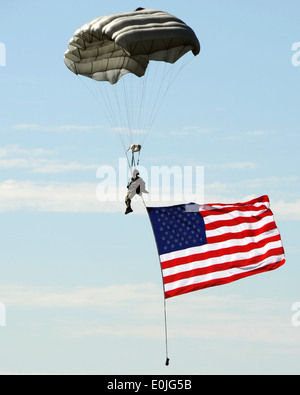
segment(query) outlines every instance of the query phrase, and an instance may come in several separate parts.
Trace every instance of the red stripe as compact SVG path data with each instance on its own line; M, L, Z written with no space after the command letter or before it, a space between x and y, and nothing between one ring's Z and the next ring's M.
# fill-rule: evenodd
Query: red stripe
M226 233L214 236L211 236L207 237L207 244L215 244L230 240L248 238L252 238L256 236L258 236L266 232L276 229L276 225L274 221L271 223L267 224L260 228L256 229L247 229L237 233L231 232Z
M275 235L264 239L257 242L251 242L247 244L242 246L238 245L225 248L221 248L216 245L216 249L211 251L197 253L195 254L191 254L187 256L175 258L167 261L161 262L162 269L166 269L172 267L196 261L205 260L210 258L219 257L224 255L235 254L241 252L246 252L250 251L255 248L260 248L266 245L272 241L280 241L280 235Z
M274 256L281 256L284 252L282 246L277 248L271 249L265 253L261 255L250 258L240 260L236 260L232 262L228 262L221 264L217 264L202 268L195 269L167 276L164 276L164 282L165 284L180 280L197 276L225 270L228 269L241 267L245 268L250 265L257 264L267 258Z
M237 274L227 278L223 278L212 280L198 284L195 284L183 287L168 291L165 291L165 298L169 298L175 296L186 293L202 289L209 287L216 286L229 283L237 280L243 278L260 273L276 269L285 263L285 259L280 260L282 261L276 263L270 264L261 268L255 269L251 271L244 273Z
M229 219L219 220L209 223L205 223L205 230L211 230L224 226L234 226L239 225L245 223L253 223L260 222L261 218L272 217L272 213L270 211L266 211L268 212L263 213L258 217L250 216L252 217L236 217Z

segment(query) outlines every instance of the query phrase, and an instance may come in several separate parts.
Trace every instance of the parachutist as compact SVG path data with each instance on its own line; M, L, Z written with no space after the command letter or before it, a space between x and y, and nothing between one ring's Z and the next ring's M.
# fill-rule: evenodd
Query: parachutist
M140 196L144 193L148 193L148 192L145 188L145 184L144 180L140 177L139 176L139 171L135 168L132 173L131 181L130 182L127 186L128 190L125 201L126 207L125 214L128 214L134 211L132 210L131 205L131 201L133 197L137 194Z

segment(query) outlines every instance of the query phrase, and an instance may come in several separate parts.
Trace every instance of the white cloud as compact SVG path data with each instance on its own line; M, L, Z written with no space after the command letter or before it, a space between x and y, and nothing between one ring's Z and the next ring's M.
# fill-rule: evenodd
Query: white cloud
M28 130L33 131L48 132L52 132L79 131L88 132L92 130L96 130L103 129L103 125L71 125L73 124L65 125L58 125L50 126L35 124L16 124L11 127L15 130L24 131Z
M27 308L55 309L57 318L60 309L63 309L64 321L56 320L56 325L62 325L61 329L66 330L72 337L95 336L125 337L164 338L163 325L161 287L152 283L113 285L101 288L76 287L67 289L52 287L0 286L1 300L8 306ZM297 332L291 323L292 311L289 303L272 298L246 298L239 295L203 295L199 292L188 294L182 297L173 298L167 301L167 309L169 321L173 323L169 329L169 338L219 340L227 340L270 343L278 345L300 345L300 340ZM85 319L84 326L72 325L74 314L69 317L65 315L65 308L72 309L96 309L111 314L111 321L104 324L100 321ZM122 314L126 314L126 320Z
M91 183L51 183L27 181L6 180L0 184L0 211L29 210L62 212L93 212L109 210L107 207L103 210L103 208L96 198L96 185Z
M19 181L11 179L0 183L0 212L20 210L28 210L60 212L118 212L123 213L125 209L125 197L127 192L126 185L114 185L101 181L93 183L49 182ZM184 195L181 189L173 191L166 188L162 189L154 186L149 194L144 196L144 200L148 206L169 205L182 203L186 202L186 197L193 198L192 192L186 191ZM132 201L132 206L136 214L145 214L145 208L142 199L136 195Z
M161 291L155 284L149 283L143 284L135 284L113 285L101 288L89 288L80 286L68 289L64 288L44 287L10 286L0 285L1 302L7 305L11 306L45 308L73 308L97 306L116 308L121 308L125 305L130 305L134 301L137 303L147 303L158 302L161 295Z
M79 163L75 161L67 163L62 163L59 161L54 160L52 161L44 161L35 165L34 168L33 172L38 173L58 173L72 171L79 171L96 169L99 166L95 164L95 165L91 164L91 165Z
M147 130L143 129L130 129L126 127L112 127L114 128L109 128L113 131L119 133L124 133L124 134L128 133L142 135L147 134Z
M95 169L100 165L96 164L87 164L79 163L76 161L66 162L56 159L46 158L55 153L53 151L41 149L42 148L26 149L21 148L17 145L10 145L12 146L7 146L0 149L0 168L5 169L28 169L35 173L59 173L73 171L79 171Z
M123 213L125 206L124 200L126 193L126 187L113 186L105 192L105 199L99 200L99 183L44 182L24 181L18 181L10 179L0 183L0 212L20 210L28 210L60 212L116 212ZM243 185L238 188L234 185L223 183L212 183L205 186L205 202L216 202L231 203L239 201L246 201L258 196L253 194L246 194L243 190ZM300 220L300 200L289 201L272 199L271 204L271 208L276 218L290 220ZM186 201L181 195L173 194L160 195L156 189L149 188L150 194L145 196L145 201L147 206L169 205L183 203ZM136 214L145 214L145 209L142 201L139 197L135 197L132 202L132 206ZM196 199L193 199L199 203L204 203Z
M206 134L216 133L218 130L214 128L207 128L196 126L188 126L186 127L185 127L181 130L174 130L169 132L170 135L176 136L180 137L191 136Z
M300 199L297 200L293 202L287 202L283 200L281 200L272 203L272 210L275 214L276 212L276 218L286 220L299 221L300 219Z
M53 151L40 148L26 149L20 148L19 145L15 144L16 145L10 145L0 148L0 157L22 156L32 156L37 157L51 154L54 152Z
M233 135L229 135L222 138L225 140L239 140L246 137L251 138L251 137L255 138L257 137L258 138L264 136L271 136L276 134L276 132L272 130L264 130L260 129L262 130L256 130L245 132L240 132L239 134Z
M246 132L246 135L253 136L261 136L266 135L275 134L275 132L270 130L253 130L255 131L250 131Z
M251 178L241 179L241 181L233 182L216 182L205 185L205 190L211 190L215 189L218 193L218 189L231 191L231 193L235 190L242 190L245 194L245 191L250 190L255 190L264 188L269 190L272 189L272 191L277 190L282 193L283 188L289 188L289 191L294 191L295 187L299 182L299 176L288 176L282 177L270 176L272 177ZM250 168L255 165L255 163L249 162L236 163L237 168L241 168L249 166ZM221 166L222 168L222 165L216 165L216 167ZM231 166L226 164L223 166Z
M257 165L255 162L251 162L247 161L249 162L235 162L220 164L207 164L203 167L208 168L220 170L237 169L237 170L242 169L242 170L247 169L253 169L257 167Z
M67 163L63 163L59 160L39 159L12 158L11 158L6 159L0 159L0 168L7 169L17 168L20 169L30 169L34 173L59 173L73 171L79 171L95 169L99 166L98 165L88 164L84 164L74 161Z

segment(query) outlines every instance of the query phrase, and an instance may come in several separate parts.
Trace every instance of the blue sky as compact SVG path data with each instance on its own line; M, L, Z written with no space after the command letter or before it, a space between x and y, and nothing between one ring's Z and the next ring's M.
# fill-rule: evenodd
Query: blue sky
M188 6L181 1L146 1L142 4L131 1L100 2L92 0L85 6L79 1L30 1L9 2L1 6L0 41L5 47L5 66L0 66L1 141L0 150L0 302L6 307L6 327L0 326L0 373L97 374L216 374L299 373L300 328L292 325L292 305L299 300L299 228L300 212L299 179L299 101L300 68L292 65L292 44L299 41L299 1L189 1ZM98 16L135 9L139 6L162 9L180 18L193 28L201 44L201 52L182 69L168 93L142 150L141 163L148 172L154 166L202 167L204 174L204 201L209 202L236 202L267 193L284 244L287 261L283 268L230 284L176 297L167 301L170 366L165 368L162 286L160 268L150 224L140 201L133 201L134 214L124 216L124 202L98 201L96 193L102 180L96 177L98 167L106 166L118 170L119 160L124 158L123 148L105 115L103 108L81 81L64 66L63 58L69 39L78 27Z

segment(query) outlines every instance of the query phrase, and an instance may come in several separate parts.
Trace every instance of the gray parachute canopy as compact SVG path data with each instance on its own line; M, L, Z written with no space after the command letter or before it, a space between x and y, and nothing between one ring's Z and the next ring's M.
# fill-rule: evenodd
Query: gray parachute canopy
M65 53L64 58L65 64L73 73L83 75L98 81L108 81L114 85L125 73L132 73L139 77L144 75L149 61L153 60L173 63L189 51L196 55L200 52L200 44L193 30L182 21L174 16L162 11L151 9L137 9L136 11L120 13L101 17L95 19L76 30L69 42L68 49Z

